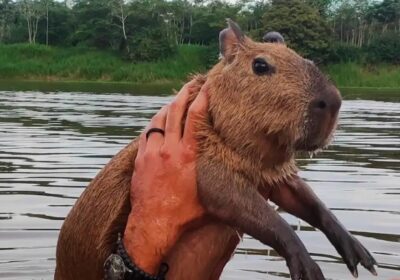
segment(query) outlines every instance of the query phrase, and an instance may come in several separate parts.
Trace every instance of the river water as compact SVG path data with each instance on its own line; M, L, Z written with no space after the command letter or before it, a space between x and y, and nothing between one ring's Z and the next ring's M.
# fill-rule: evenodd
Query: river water
M26 92L0 92L0 279L52 279L55 262L55 248L60 226L71 207L84 188L108 160L137 134L147 122L150 116L162 105L169 101L170 97L148 96L136 96L120 94L58 93ZM310 184L322 200L328 205L344 224L372 253L379 263L378 277L372 277L359 267L361 280L376 279L390 279L400 277L400 103L387 98L387 101L359 100L349 100L344 102L341 114L340 126L333 144L328 150L314 157L299 160L302 175ZM226 280L241 279L289 279L288 271L282 258L255 240L245 236L232 261L226 267L222 279ZM327 279L345 280L352 278L336 252L322 233L293 217L281 213L295 228L311 254L321 267Z

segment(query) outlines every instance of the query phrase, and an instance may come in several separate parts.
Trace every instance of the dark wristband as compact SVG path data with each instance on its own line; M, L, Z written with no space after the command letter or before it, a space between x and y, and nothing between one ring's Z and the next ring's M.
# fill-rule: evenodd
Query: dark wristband
M161 263L159 271L156 276L148 273L139 268L136 264L133 263L126 250L122 241L121 234L118 234L116 254L112 255L109 257L115 256L119 257L120 261L123 262L123 269L124 273L123 280L165 280L165 276L169 269L168 265L165 263ZM106 274L105 280L107 280L107 272L110 268L109 265L105 264L105 270Z

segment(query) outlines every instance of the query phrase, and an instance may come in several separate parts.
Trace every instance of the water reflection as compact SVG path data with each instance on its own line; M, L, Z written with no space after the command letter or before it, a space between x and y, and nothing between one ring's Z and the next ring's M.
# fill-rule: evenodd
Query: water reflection
M0 279L51 279L54 267L54 254L58 231L65 216L76 199L90 180L109 159L138 133L157 109L168 101L170 97L136 96L117 94L57 93L21 92L0 92ZM314 158L304 158L298 161L302 169L301 174L352 233L356 235L373 253L380 264L378 279L388 279L400 275L400 103L358 100L344 102L341 118L341 125L333 145L326 151ZM236 254L225 270L223 279L289 279L285 262L275 252L251 238L245 237ZM335 250L320 232L291 216L281 213L297 231L312 255L319 263L328 279L352 279ZM360 269L360 279L376 279Z

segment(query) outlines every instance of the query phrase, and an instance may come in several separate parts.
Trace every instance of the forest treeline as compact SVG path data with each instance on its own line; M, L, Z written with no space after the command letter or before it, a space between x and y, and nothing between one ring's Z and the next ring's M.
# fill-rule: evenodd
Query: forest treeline
M400 0L383 0L379 1L359 0L266 0L226 2L218 0L84 0L70 0L63 2L52 0L0 0L0 44L11 44L23 42L65 47L87 47L118 52L122 57L135 62L139 61L160 60L176 53L179 45L186 44L211 45L215 51L219 33L226 25L226 18L231 18L238 22L248 35L259 40L266 31L280 31L290 46L305 56L318 62L345 62L352 61L370 63L378 62L400 64Z

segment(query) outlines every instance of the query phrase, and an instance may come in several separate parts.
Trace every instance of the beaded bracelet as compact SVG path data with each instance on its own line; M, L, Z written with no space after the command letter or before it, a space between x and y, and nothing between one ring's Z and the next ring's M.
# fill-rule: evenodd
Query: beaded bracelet
M169 269L169 267L166 263L162 263L160 266L159 272L158 272L157 276L152 275L144 271L134 264L128 254L123 244L121 235L119 232L118 236L117 245L117 254L122 258L124 263L129 270L132 272L130 272L130 276L129 278L133 280L165 280L165 276Z

